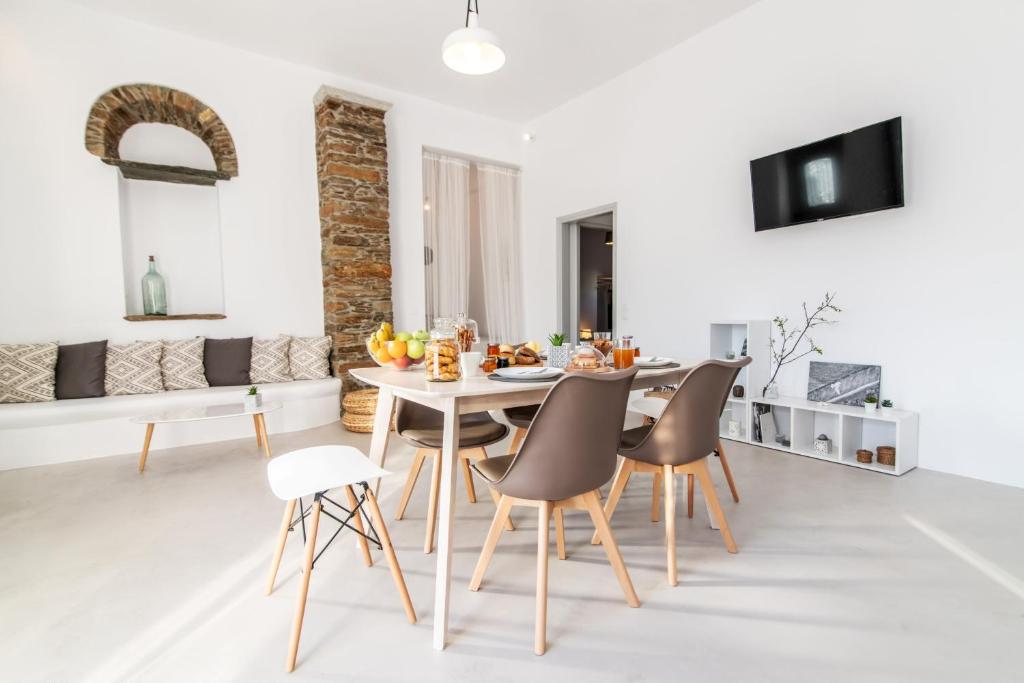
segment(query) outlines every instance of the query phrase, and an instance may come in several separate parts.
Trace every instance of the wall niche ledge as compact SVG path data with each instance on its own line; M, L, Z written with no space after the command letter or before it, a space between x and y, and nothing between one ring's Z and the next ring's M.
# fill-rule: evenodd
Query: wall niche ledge
M202 320L216 320L225 319L227 315L216 313L202 313L200 314L153 315L125 315L123 320L134 322L161 321Z
M112 158L102 158L102 162L119 168L123 177L127 179L155 181L206 186L213 186L219 180L229 180L231 176L222 171L156 164Z

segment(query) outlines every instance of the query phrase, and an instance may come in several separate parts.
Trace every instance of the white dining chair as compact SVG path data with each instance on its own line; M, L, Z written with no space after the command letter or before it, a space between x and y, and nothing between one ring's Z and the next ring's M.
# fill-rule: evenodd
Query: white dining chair
M370 567L373 562L369 545L374 545L383 552L410 623L416 623L416 615L382 515L372 489L367 482L385 476L387 472L374 464L357 448L338 445L327 445L295 450L268 462L268 477L272 492L286 504L266 586L267 596L272 592L289 532L300 526L305 540L305 551L296 608L289 643L286 671L291 672L295 666L312 569L318 559L344 528L348 528L357 534L365 563ZM317 553L316 544L321 512L341 525ZM346 497L347 507L326 496L328 491L342 488ZM308 508L302 504L302 497L314 496ZM359 486L362 492L357 495L353 485ZM295 517L296 502L299 506L299 516Z

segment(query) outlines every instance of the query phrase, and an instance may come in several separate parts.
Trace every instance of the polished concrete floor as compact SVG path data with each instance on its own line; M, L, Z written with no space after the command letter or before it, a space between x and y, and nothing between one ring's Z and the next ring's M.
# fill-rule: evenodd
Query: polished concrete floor
M699 500L694 519L679 518L680 585L666 585L662 527L648 521L650 478L634 480L612 522L643 607L628 609L600 548L589 546L590 521L579 513L567 513L568 561L550 560L549 651L543 658L532 654L536 534L535 516L519 511L517 532L505 533L480 593L465 590L494 507L486 496L469 506L459 480L450 646L442 653L431 648L434 557L421 552L427 481L421 480L406 520L389 525L420 621L408 626L382 559L366 569L350 539L334 545L315 569L297 670L288 677L283 670L301 552L298 540L288 546L277 591L264 598L262 586L282 508L265 483L265 465L252 440L152 452L146 474L137 474L134 455L0 473L0 679L10 681L220 680L507 681L1021 681L1024 658L1024 491L921 470L898 478L734 444L729 452L743 501L724 504L741 552L727 555ZM276 452L319 443L368 443L335 425L271 438ZM384 511L390 519L412 451L396 446L387 466L395 472L382 489ZM728 495L720 469L712 464L720 496Z

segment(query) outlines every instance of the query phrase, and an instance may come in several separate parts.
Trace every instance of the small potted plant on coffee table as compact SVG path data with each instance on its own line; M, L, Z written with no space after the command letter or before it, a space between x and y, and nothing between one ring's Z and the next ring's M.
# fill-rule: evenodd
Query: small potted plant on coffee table
M867 412L873 412L877 410L878 404L878 400L877 396L871 395L867 395L864 400L864 407Z
M248 390L244 398L244 407L247 412L254 412L262 406L262 396L259 392L257 387L253 384Z

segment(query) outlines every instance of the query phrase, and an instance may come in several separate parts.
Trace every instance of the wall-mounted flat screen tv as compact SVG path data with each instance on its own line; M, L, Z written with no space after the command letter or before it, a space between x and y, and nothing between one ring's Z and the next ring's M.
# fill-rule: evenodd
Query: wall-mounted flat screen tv
M904 206L901 117L897 117L843 134L751 161L750 166L755 227L757 231Z

